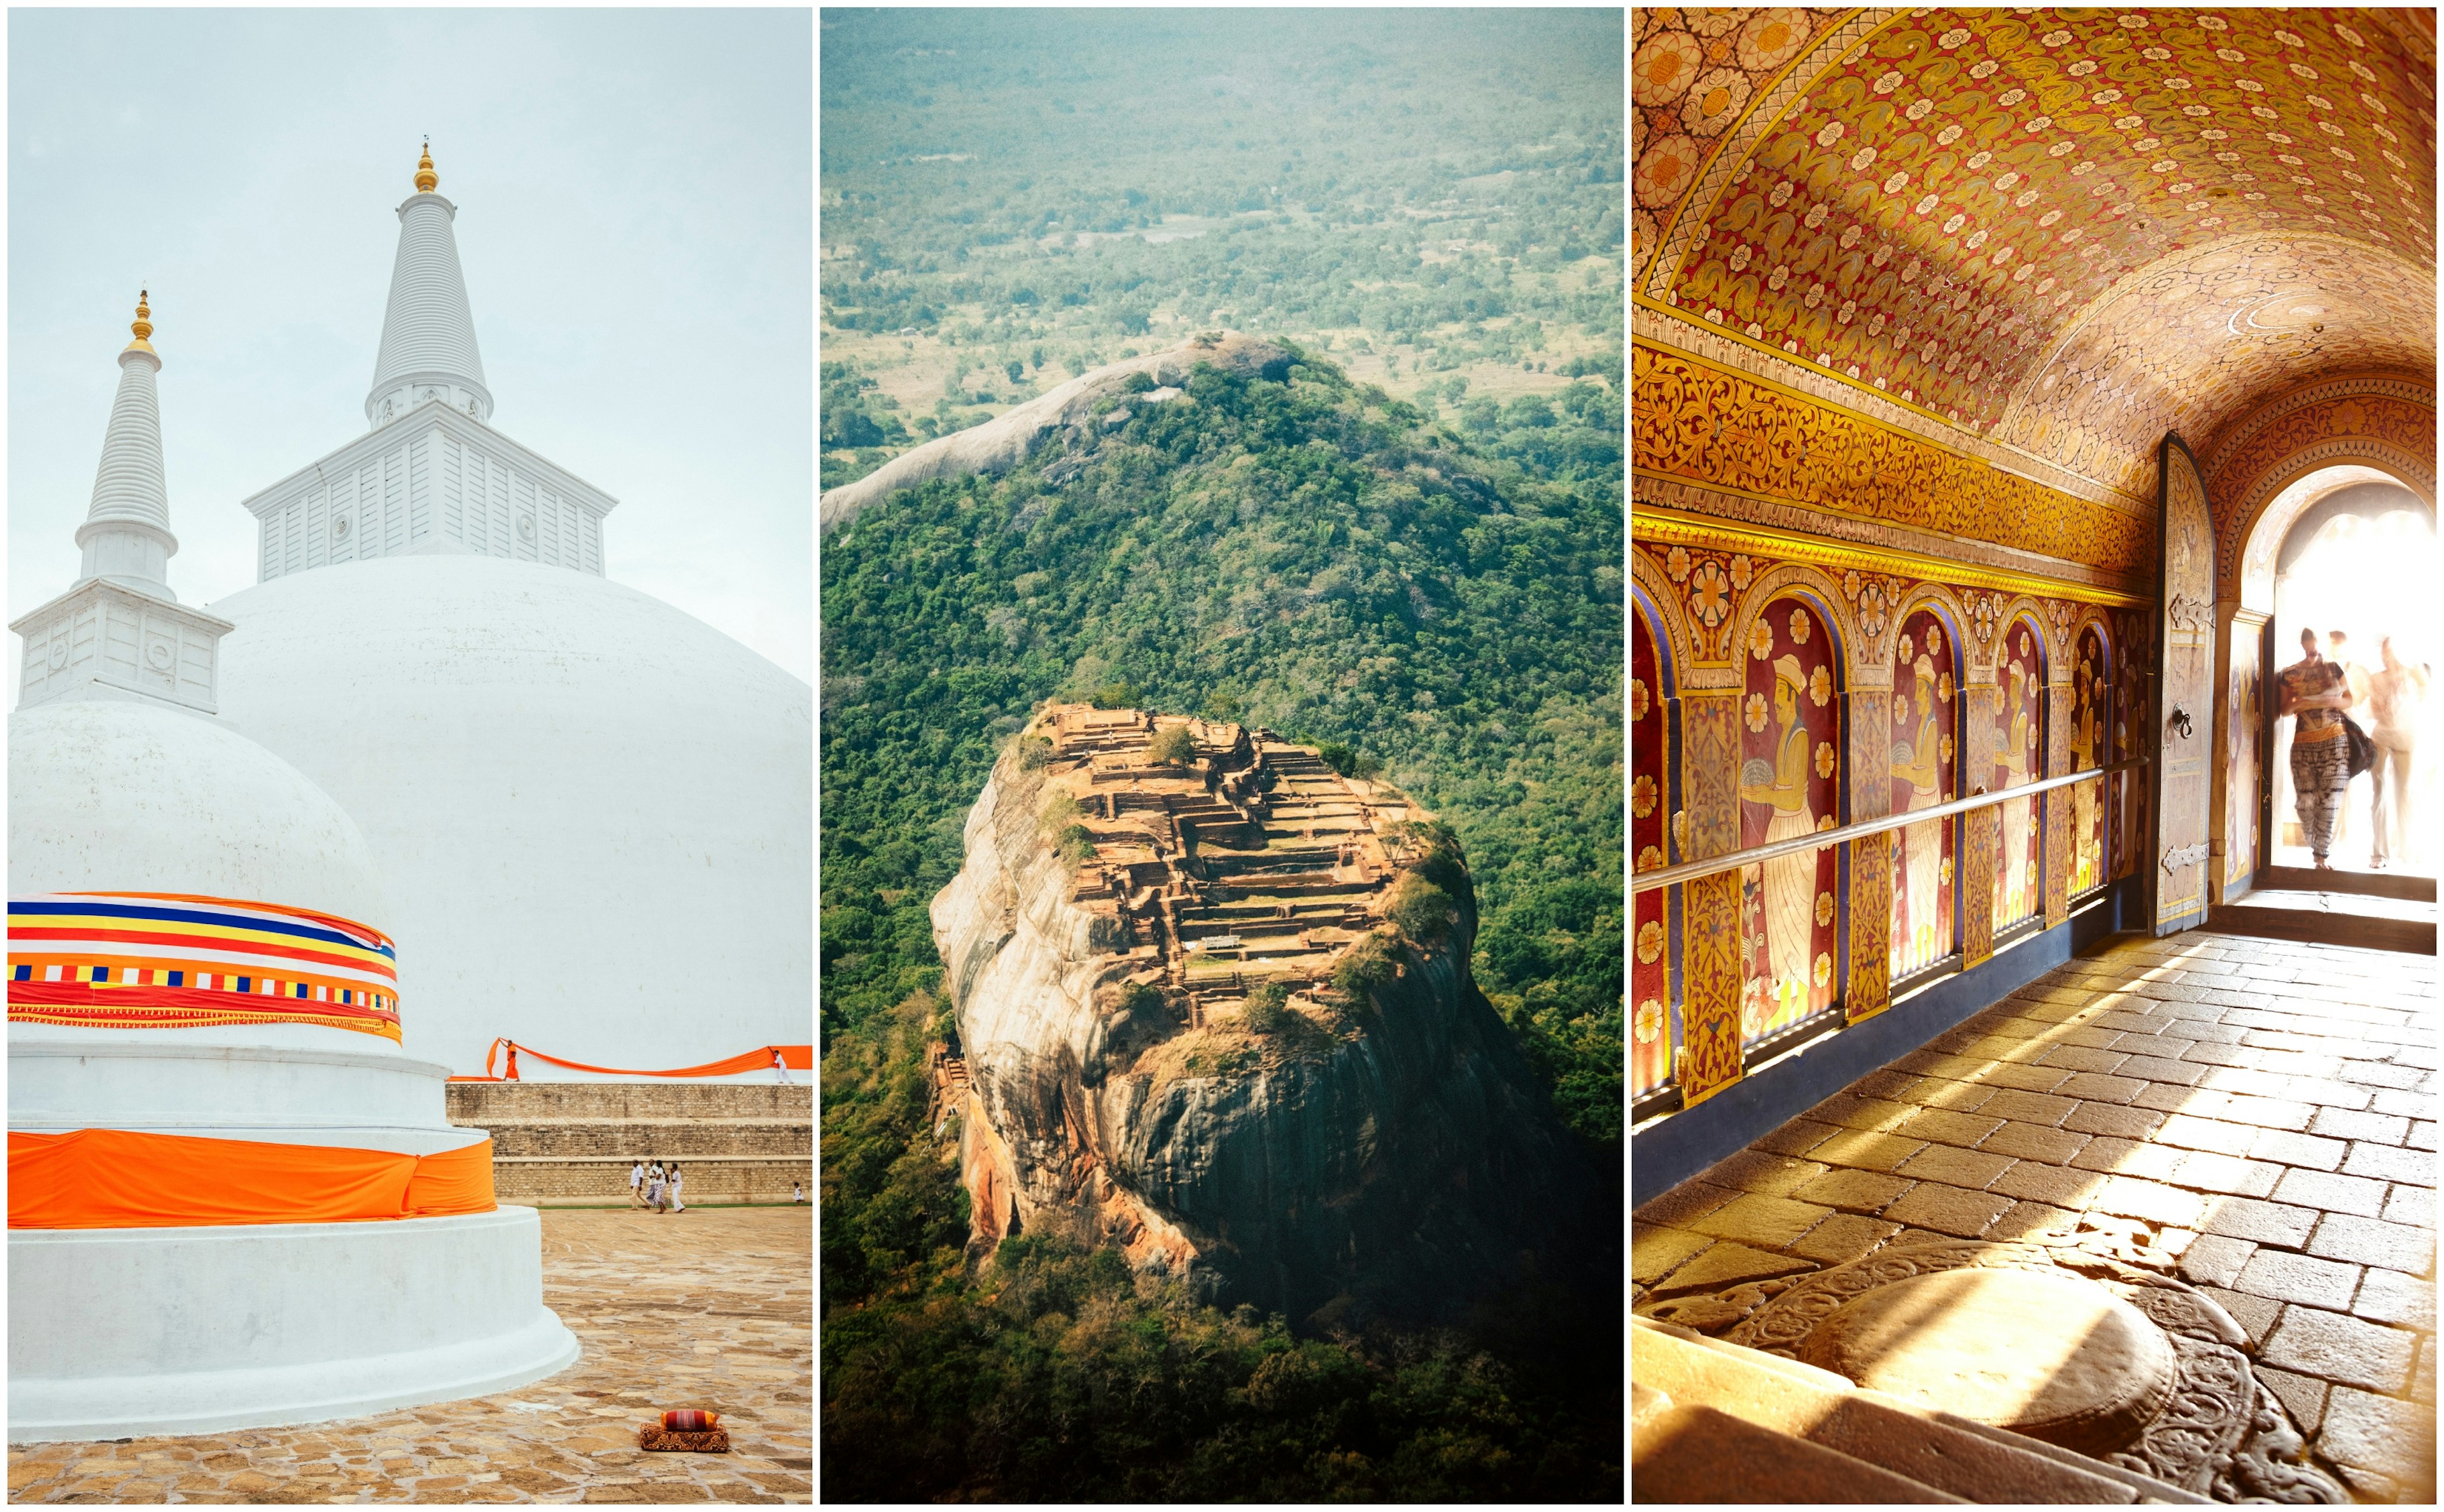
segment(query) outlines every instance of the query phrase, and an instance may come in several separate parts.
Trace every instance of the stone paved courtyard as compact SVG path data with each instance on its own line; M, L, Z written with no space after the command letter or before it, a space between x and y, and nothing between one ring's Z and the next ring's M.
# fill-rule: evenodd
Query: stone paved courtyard
M2258 1369L2324 1464L2364 1502L2435 1503L2436 1035L2435 958L2195 932L2161 941L2125 935L2055 970L1915 1054L1868 1077L1635 1212L1632 1282L1637 1307L1845 1263L1912 1232L1996 1240L2073 1235L2201 1287L2248 1331Z
M630 1210L547 1209L543 1212L545 1299L583 1342L584 1356L565 1372L511 1392L335 1423L192 1437L9 1447L10 1501L94 1503L803 1503L811 1501L812 1356L811 1207L789 1208L701 1208L659 1216ZM665 1407L704 1406L723 1412L732 1454L646 1453L636 1448L635 1428Z

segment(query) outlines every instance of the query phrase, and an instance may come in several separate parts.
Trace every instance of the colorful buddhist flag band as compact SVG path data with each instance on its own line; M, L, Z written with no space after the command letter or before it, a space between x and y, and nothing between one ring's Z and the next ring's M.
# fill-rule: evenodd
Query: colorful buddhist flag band
M163 1134L107 1129L84 1129L58 1134L9 1133L9 1228L104 1228L380 1221L490 1212L496 1208L490 1138L425 1156L374 1150Z
M147 1028L294 1023L347 1029L400 1041L394 946L379 930L334 915L261 901L165 894L98 892L11 897L9 906L8 1008L9 1021L88 1027Z

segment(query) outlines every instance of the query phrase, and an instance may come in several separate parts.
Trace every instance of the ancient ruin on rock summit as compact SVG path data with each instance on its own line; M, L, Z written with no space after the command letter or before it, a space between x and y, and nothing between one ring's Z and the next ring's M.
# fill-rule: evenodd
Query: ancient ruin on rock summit
M967 822L968 863L932 907L958 1029L933 1053L936 1124L956 1117L977 1260L1004 1237L1052 1225L1118 1244L1135 1266L1299 1317L1446 1311L1540 1264L1565 1271L1578 1162L1468 970L1475 905L1456 847L1424 811L1389 784L1337 772L1313 750L1261 728L1081 705L1050 705L1017 733Z

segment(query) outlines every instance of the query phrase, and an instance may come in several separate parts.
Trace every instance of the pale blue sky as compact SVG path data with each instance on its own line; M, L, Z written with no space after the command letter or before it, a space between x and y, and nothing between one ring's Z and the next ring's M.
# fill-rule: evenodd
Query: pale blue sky
M9 23L8 363L9 594L12 618L68 587L139 286L152 289L172 526L181 544L169 577L183 602L203 604L254 583L255 524L239 501L361 434L399 223L422 136L430 133L442 194L456 203L458 243L497 429L621 501L605 524L606 574L694 614L811 682L814 486L811 11L794 10L11 10ZM11 636L8 686L13 707L21 652Z

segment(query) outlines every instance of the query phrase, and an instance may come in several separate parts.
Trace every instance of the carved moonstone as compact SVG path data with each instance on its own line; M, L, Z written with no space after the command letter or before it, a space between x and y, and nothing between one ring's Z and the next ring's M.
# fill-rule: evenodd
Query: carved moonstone
M2130 1304L2083 1278L2021 1270L1971 1268L1922 1275L1874 1289L1840 1306L1810 1332L1799 1358L1893 1395L2089 1454L2105 1454L2132 1443L2172 1394L2177 1371L2176 1355L2164 1333Z

